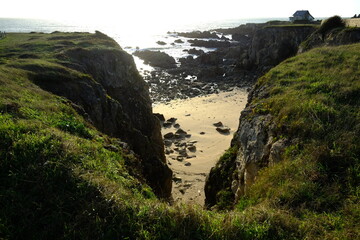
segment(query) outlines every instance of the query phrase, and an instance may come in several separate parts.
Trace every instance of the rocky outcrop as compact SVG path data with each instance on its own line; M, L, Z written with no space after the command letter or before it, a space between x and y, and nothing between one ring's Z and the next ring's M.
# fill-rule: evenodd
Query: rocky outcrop
M267 96L268 92L261 88L256 88L249 94L248 105L241 113L239 127L232 140L230 149L235 149L236 155L227 159L226 164L220 162L213 168L212 168L205 186L206 204L208 208L218 204L218 194L227 189L233 194L232 201L237 202L239 198L245 195L249 188L255 181L259 170L265 167L274 165L277 162L281 161L282 154L289 141L286 139L277 140L273 131L274 127L272 124L272 116L269 114L254 113L253 109L256 104L251 101L255 98L262 98ZM231 169L230 173L226 169ZM222 173L226 170L227 174ZM228 179L231 175L231 180ZM221 186L218 185L221 181Z
M67 68L73 69L78 75L61 68L44 68L39 71L33 69L33 80L41 87L56 94L67 98L77 105L78 110L97 128L108 135L120 138L129 144L132 149L143 159L144 176L157 195L166 198L170 197L172 172L167 166L165 162L164 150L159 121L153 114L147 86L137 71L133 58L118 46L112 39L113 44L111 48L103 48L96 46L96 48L65 48L56 56ZM100 35L98 41L110 41L108 37Z
M261 70L264 68L267 69L276 65L288 58L293 56L297 53L299 45L312 34L315 30L315 28L311 26L290 26L288 27L267 27L259 30L255 33L251 43L250 51L248 53L248 59L242 59L248 61L252 66Z
M187 49L183 51L190 53L189 54L200 56L199 55L205 54L204 53L204 51L200 49L199 50L195 48L194 48L187 50Z
M176 62L174 58L163 52L157 51L144 50L142 51L137 51L133 54L136 56L144 60L146 64L148 64L154 67L165 68L165 69L172 68L176 67Z

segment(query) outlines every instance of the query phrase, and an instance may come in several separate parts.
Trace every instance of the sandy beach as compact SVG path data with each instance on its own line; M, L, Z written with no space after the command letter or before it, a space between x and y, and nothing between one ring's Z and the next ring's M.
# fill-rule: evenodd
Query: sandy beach
M174 100L167 103L155 104L153 107L153 112L163 114L165 119L176 118L177 120L172 125L162 129L162 134L175 133L180 129L186 131L186 138L175 142L167 147L166 155L169 166L174 172L173 190L172 191L174 200L188 203L204 205L204 186L206 176L219 158L229 146L234 133L237 129L239 122L240 112L245 108L248 92L244 89L235 89L230 92L223 92L215 94L183 100ZM220 133L213 124L221 122L224 129L230 129L229 133ZM179 152L182 148L186 150L185 157L179 157Z

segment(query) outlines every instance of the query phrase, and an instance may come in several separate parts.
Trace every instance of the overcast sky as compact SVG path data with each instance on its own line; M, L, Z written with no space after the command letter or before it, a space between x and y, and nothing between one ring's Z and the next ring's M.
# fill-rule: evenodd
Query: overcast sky
M298 10L307 9L316 18L338 15L345 17L350 17L355 14L360 14L360 0L300 0L296 1L290 0L221 0L216 1L208 0L142 0L65 0L58 1L44 0L7 0L3 0L1 4L1 17L24 18L56 19L61 20L84 20L92 22L124 21L141 23L152 22L159 24L198 21L203 21L225 19L284 17L288 17Z

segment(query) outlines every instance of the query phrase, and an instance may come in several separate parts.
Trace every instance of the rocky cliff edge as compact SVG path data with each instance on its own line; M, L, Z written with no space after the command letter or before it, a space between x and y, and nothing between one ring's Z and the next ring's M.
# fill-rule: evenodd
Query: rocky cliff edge
M124 51L114 40L99 32L94 34L80 33L55 33L46 35L46 41L40 50L38 40L39 36L33 33L33 38L28 41L26 48L31 50L31 54L24 55L23 59L36 59L31 63L22 64L18 67L29 71L32 81L42 88L57 95L65 97L71 101L76 109L80 113L99 130L111 136L116 137L127 143L134 152L139 155L142 160L144 177L157 195L161 197L168 198L171 194L171 181L172 173L166 164L159 122L153 115L147 86L138 72L131 56ZM38 63L38 55L47 53L50 57L51 65Z

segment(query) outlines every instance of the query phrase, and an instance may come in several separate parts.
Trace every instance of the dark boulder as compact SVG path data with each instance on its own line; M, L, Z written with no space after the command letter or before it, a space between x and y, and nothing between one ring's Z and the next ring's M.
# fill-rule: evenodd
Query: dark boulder
M164 122L165 120L165 118L163 114L158 113L154 113L154 116L158 119L160 120L158 121Z
M180 44L184 43L184 41L180 39L177 39L173 42L176 43Z
M133 54L136 56L142 59L145 63L150 65L154 67L166 68L175 68L176 66L176 62L174 58L163 52L157 51L144 50L142 51L137 51Z
M219 122L212 124L216 127L223 127L223 123L222 122Z
M219 133L227 135L230 134L230 128L222 126L223 127L217 127L216 129Z
M204 54L204 51L200 49L199 50L195 48L191 48L193 49L185 50L190 54L199 56L198 55Z
M156 43L159 45L165 45L167 44L163 41L157 41Z

